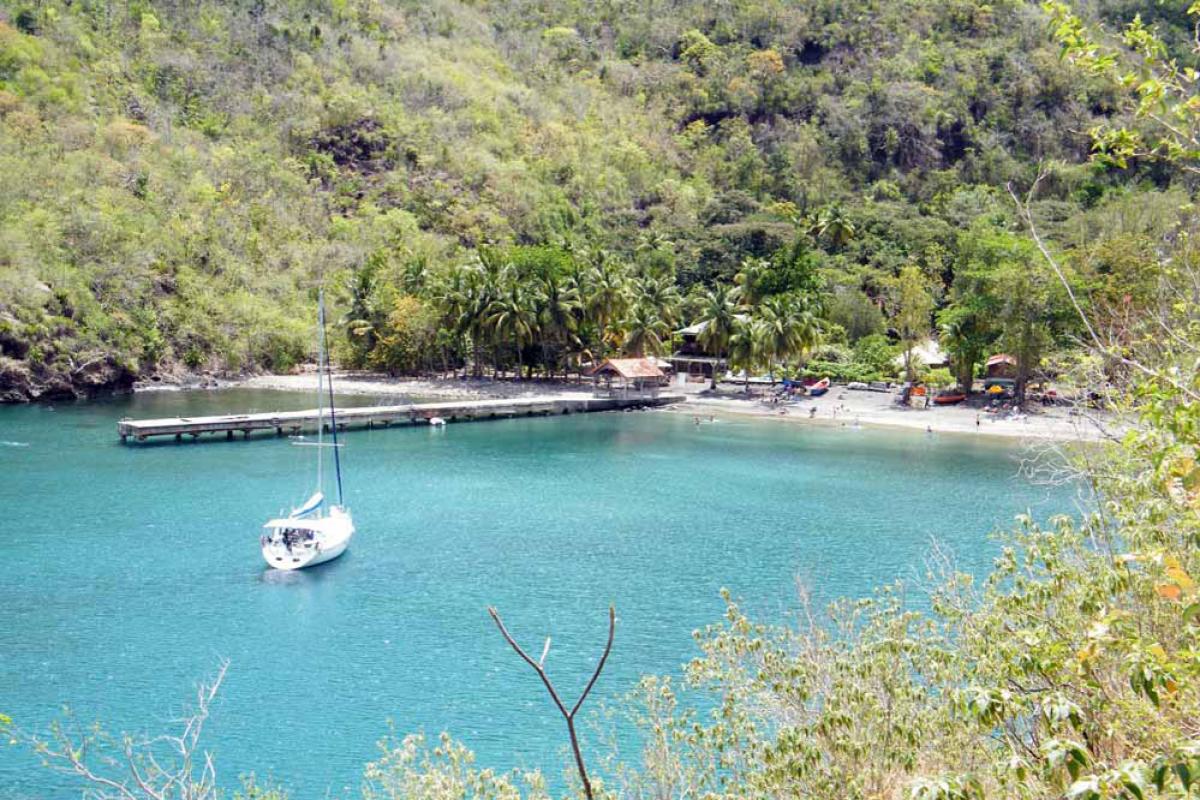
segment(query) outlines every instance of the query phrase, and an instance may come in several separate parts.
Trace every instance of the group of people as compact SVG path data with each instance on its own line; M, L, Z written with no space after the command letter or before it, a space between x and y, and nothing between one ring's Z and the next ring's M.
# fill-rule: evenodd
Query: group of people
M313 531L304 529L297 529L287 528L282 530L281 534L281 538L286 550L290 553L294 545L312 541L314 537ZM264 546L268 543L268 536L263 536L261 541Z

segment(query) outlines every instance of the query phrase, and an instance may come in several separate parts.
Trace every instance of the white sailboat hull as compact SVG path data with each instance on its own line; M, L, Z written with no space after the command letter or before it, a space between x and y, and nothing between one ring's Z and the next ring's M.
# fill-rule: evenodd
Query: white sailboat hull
M332 383L325 337L325 313L323 293L318 298L318 332L319 354L317 376L317 471L316 491L302 504L292 510L288 516L270 520L264 526L266 532L260 538L261 553L267 564L277 570L292 571L325 563L341 556L348 547L355 530L350 512L342 504L342 484ZM325 429L323 379L328 373L329 407L329 429L332 434L335 466L337 478L337 505L326 506L323 488L323 476L322 435Z
M349 512L334 505L327 516L312 518L284 518L272 520L265 525L267 532L262 538L261 547L263 558L270 567L279 570L290 571L318 565L335 559L342 555L348 547L355 531L354 525Z

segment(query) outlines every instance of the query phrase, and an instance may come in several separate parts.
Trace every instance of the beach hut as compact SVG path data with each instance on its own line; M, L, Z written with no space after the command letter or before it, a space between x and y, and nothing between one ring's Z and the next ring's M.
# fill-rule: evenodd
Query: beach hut
M656 397L665 377L663 372L652 360L645 358L611 358L606 360L592 370L590 374L597 394L613 397Z
M949 366L949 358L940 348L936 340L931 339L913 348L913 357L921 364L931 369L943 368ZM905 369L905 357L902 352L893 359L894 365L899 369Z
M1016 358L1007 354L1001 353L990 356L986 362L986 372L985 377L990 379L992 378L1015 379L1018 371L1018 362Z

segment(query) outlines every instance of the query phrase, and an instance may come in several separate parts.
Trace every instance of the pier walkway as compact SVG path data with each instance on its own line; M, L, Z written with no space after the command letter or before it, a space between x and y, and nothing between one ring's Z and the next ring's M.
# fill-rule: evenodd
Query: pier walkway
M350 407L339 409L336 416L339 431L352 427L366 428L429 424L429 420L436 417L450 423L463 421L592 412L665 405L685 400L684 396L669 394L614 396L600 396L581 392L563 395L524 397L509 399L466 400L388 406ZM151 437L173 436L178 442L188 435L193 441L206 434L225 434L225 439L233 439L237 432L248 438L254 431L267 431L279 436L297 434L307 430L317 430L318 410L152 419L121 419L116 426L122 442L142 442ZM327 409L323 416L324 428L330 429Z

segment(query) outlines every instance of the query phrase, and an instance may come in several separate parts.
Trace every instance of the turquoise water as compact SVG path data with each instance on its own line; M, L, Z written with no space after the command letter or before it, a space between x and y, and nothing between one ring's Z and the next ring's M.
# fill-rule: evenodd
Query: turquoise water
M27 729L45 726L67 702L83 720L102 719L114 730L161 731L222 657L232 664L207 733L223 776L230 784L239 773L273 774L303 798L351 794L391 719L398 732L447 730L476 750L483 765L540 767L553 776L562 774L562 725L537 683L491 627L485 607L496 605L517 637L539 652L544 635L554 636L548 664L567 695L582 685L604 638L607 603L618 606L617 643L597 695L610 700L631 689L639 673L673 671L694 654L691 631L721 616L720 587L728 587L766 619L791 606L799 575L821 600L867 593L875 585L918 573L932 536L951 547L962 569L984 570L996 548L986 535L1028 507L1040 516L1071 508L1066 491L1032 486L1016 476L1019 450L993 441L752 421L694 425L690 416L665 413L616 413L349 433L343 453L348 496L359 531L347 556L312 571L284 575L264 570L258 551L259 527L266 517L307 495L312 451L272 438L178 445L120 446L113 425L119 417L298 408L311 404L300 394L230 392L145 395L86 404L0 408L0 505L6 517L0 578L0 708ZM61 782L41 770L32 754L0 745L0 797L62 797Z

